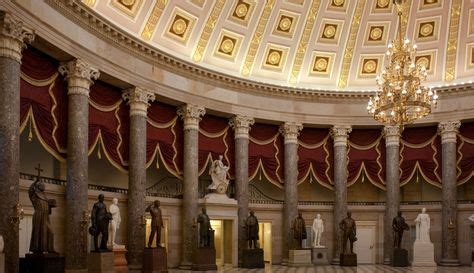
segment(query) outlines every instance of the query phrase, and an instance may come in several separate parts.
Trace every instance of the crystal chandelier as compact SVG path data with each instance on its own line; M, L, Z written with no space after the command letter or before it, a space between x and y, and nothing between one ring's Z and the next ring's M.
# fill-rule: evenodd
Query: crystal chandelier
M369 114L373 115L374 119L383 123L403 126L403 124L410 123L431 113L432 108L436 107L438 96L432 89L421 85L421 82L426 80L427 75L426 66L415 64L415 57L417 46L413 44L406 38L402 37L402 0L394 0L394 4L397 6L399 22L397 36L389 45L385 55L387 62L386 67L376 79L378 90L375 95L371 96L367 108Z

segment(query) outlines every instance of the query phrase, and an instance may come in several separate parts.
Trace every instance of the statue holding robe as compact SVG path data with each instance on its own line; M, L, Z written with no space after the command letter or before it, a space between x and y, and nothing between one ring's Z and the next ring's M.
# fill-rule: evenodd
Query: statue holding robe
M414 242L431 242L429 233L430 231L430 218L428 214L426 212L426 208L422 208L422 212L419 214L415 220L416 226L416 241Z
M258 248L258 244L257 243L259 239L259 225L258 220L254 214L254 211L251 210L249 215L246 220L247 238L248 244L248 248L250 249L254 249Z
M298 216L293 222L293 226L292 228L295 241L296 239L297 245L297 249L302 249L302 241L307 238L305 222L302 216L302 213L300 212L299 211Z
M34 210L32 225L32 232L29 250L33 253L55 253L54 246L53 234L51 229L49 216L53 207L56 207L56 201L53 199L47 199L45 192L45 184L38 179L29 187L28 194L29 192L29 197L33 206Z
M223 160L222 162L223 156L219 154L219 159L214 161L213 162L210 168L209 173L211 177L212 181L212 182L208 187L209 190L214 190L218 192L219 193L224 193L228 190L227 189L229 183L228 174L229 167L224 165Z

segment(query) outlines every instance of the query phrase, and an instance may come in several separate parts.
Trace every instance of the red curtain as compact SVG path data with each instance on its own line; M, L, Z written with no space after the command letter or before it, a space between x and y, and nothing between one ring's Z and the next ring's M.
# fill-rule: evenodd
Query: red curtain
M459 133L457 144L458 148L457 166L458 170L457 175L458 184L462 184L470 180L474 175L474 123L463 123L460 128Z

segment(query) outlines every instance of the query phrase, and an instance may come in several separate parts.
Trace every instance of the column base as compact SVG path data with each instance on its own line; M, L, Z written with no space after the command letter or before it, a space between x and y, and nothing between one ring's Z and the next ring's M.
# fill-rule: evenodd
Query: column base
M439 262L439 266L454 267L460 266L460 263L458 259L443 259Z

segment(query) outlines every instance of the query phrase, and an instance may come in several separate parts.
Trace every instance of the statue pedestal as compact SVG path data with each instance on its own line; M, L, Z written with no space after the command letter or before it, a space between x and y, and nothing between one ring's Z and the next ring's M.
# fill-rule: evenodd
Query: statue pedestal
M354 253L351 254L347 253L345 254L341 253L340 256L340 266L357 266L357 255Z
M406 249L398 248L394 248L393 253L392 266L397 267L407 267L409 263L408 260L408 252Z
M193 257L193 263L190 270L197 271L217 270L216 259L216 253L215 248L197 248L194 250Z
M88 272L91 273L115 273L114 264L114 253L112 252L90 252L88 258Z
M264 254L263 249L244 249L243 251L242 266L244 268L250 268L248 269L255 268L263 268L265 267L264 262Z
M117 247L117 246L113 248L114 260L114 266L116 273L127 273L128 271L126 256L125 256L127 251L125 248L125 246Z
M309 266L312 264L311 261L311 249L299 249L295 250L289 250L289 255L288 266Z
M25 254L25 263L28 270L26 271L29 273L38 273L59 272L57 273L65 272L65 262L64 257L60 257L58 253L43 253L39 254Z
M434 247L433 243L429 242L419 242L415 241L413 249L413 259L412 266L433 266L433 267L437 266L434 260Z
M5 255L4 253L0 253L0 273L5 273L4 269L5 267Z
M312 249L312 263L316 265L325 265L329 264L327 257L327 248L325 247L316 247Z
M146 248L144 249L143 258L143 273L164 273L168 272L167 267L167 255L166 248L159 247L161 248Z

